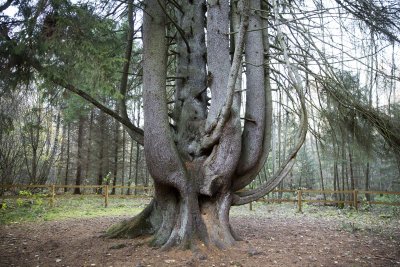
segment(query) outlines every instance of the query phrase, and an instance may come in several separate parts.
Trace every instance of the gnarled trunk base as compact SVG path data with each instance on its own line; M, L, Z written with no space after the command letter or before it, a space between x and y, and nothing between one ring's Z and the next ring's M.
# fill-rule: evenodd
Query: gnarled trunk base
M111 227L107 232L107 236L111 238L133 238L141 236L146 236L150 237L150 245L164 249L175 247L182 249L194 249L199 246L216 247L221 249L232 246L238 238L233 232L229 222L229 212L231 205L231 197L229 193L223 194L211 198L206 196L194 197L190 195L182 196L176 191L172 191L170 189L156 190L158 193L148 206L139 214L131 219L125 220Z

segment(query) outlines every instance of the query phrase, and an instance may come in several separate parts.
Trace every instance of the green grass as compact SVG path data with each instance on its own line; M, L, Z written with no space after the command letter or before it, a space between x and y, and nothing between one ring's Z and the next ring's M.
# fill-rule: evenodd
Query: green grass
M89 218L105 216L132 216L138 214L145 206L149 201L149 199L110 197L108 207L104 208L104 197L93 195L83 195L79 196L69 195L57 196L54 207L50 207L49 198L45 195L21 195L16 197L0 200L0 224L10 224L17 223L61 220L73 218ZM303 205L303 213L297 213L296 205L292 203L278 204L269 204L257 202L253 204L253 210L249 211L249 205L246 205L232 208L230 213L232 217L245 216L251 216L286 219L289 218L295 218L319 220L331 220L335 222L338 230L352 232L358 231L389 232L398 228L398 223L400 220L400 207L382 206L361 206L359 212L347 207L340 209L333 207L323 206Z
M3 199L0 211L0 224L9 224L27 222L33 222L59 220L74 218L88 218L104 216L113 216L128 215L132 216L139 213L145 206L148 200L129 198L123 198L115 197L109 199L109 204L107 208L104 207L104 197L90 195L80 196L72 196L57 196L54 207L50 206L49 198L45 197L37 198L33 196Z

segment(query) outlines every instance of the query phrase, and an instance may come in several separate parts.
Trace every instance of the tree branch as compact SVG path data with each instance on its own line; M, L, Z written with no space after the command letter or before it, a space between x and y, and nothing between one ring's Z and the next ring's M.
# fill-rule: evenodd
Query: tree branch
M142 145L144 144L143 137L143 130L135 126L129 119L130 118L125 118L121 117L118 113L107 107L91 96L90 95L64 80L55 76L45 68L36 60L31 59L29 62L33 68L37 70L42 76L54 83L78 95L87 101L92 104L103 112L109 115L121 123L127 128L128 132L133 139L137 142Z
M127 32L127 36L126 40L127 46L126 45L125 55L122 73L120 85L120 92L122 96L119 102L119 111L124 119L129 119L127 111L126 100L126 95L128 87L128 76L131 59L133 43L134 31L133 5L133 0L128 0L128 24L129 26Z
M265 52L264 55L265 62L264 73L264 88L262 88L264 91L264 104L265 108L264 113L263 132L262 134L263 138L261 146L262 148L261 152L257 160L252 168L243 169L239 171L240 165L237 168L235 173L236 177L233 178L232 183L231 190L234 191L240 190L249 184L264 166L269 154L270 149L271 145L272 133L272 116L273 112L272 107L273 103L272 102L271 85L270 78L271 80L270 73L271 74L269 53L270 49L268 29L269 29L267 19L262 21L263 26L262 39L263 37L262 44ZM267 7L265 2L261 2L261 9L266 9Z
M263 148L266 129L266 91L270 89L265 86L266 80L265 78L264 59L263 31L251 31L262 27L262 21L258 13L252 11L249 17L249 24L248 31L245 38L246 82L246 95L245 118L250 119L245 121L242 136L241 154L236 171L236 175L242 175L250 171L251 172L262 157L264 151ZM255 10L261 10L261 5L260 0L250 0L250 9Z
M335 0L339 5L347 11L352 14L359 19L365 22L370 28L379 32L385 35L390 39L400 43L400 40L396 35L385 28L385 27L389 21L393 25L397 22L391 22L389 18L383 16L379 17L374 12L374 15L370 16L372 14L366 14L365 10L361 9L360 8L360 7L347 0L344 0L345 4L340 0ZM379 8L371 3L370 9L372 10L372 9L376 10ZM355 10L351 9L346 5L349 5L355 9ZM378 19L380 19L380 21L374 21ZM388 15L384 13L383 13L382 15Z
M0 6L0 12L3 12L5 10L12 4L13 0L7 0L5 4L4 2L4 4Z
M234 96L236 80L238 75L239 70L241 66L242 52L244 48L244 42L245 38L246 30L248 26L249 17L249 13L248 0L243 0L242 3L243 7L242 16L242 20L240 25L238 37L237 41L235 45L235 49L232 64L230 70L227 87L227 93L226 100L224 104L221 108L218 115L213 122L209 123L206 127L202 142L202 148L207 149L214 145L218 141L221 136L225 123L228 121Z
M289 77L300 99L301 111L301 122L296 144L283 164L273 177L260 187L254 190L249 191L241 195L240 193L235 195L233 201L233 205L241 205L249 203L262 197L274 189L287 175L293 167L298 152L302 146L305 140L308 128L307 116L307 112L304 94L304 89L303 89L298 70L291 65L289 60L287 48L286 44L283 38L283 34L279 26L277 28L277 36L280 46L282 47L287 69L288 69ZM274 0L273 3L276 20L278 17L278 10L276 0Z

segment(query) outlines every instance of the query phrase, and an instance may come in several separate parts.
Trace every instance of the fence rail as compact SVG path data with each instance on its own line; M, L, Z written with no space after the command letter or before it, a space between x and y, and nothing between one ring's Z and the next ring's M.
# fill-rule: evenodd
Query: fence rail
M285 190L275 190L271 192L265 197L258 200L258 202L276 202L280 203L285 202L291 202L297 204L297 208L298 212L302 212L303 203L320 203L324 205L329 204L348 204L358 210L359 206L364 204L371 205L379 205L400 206L400 202L367 201L359 197L360 194L370 195L396 195L400 196L400 192L377 191L357 190L341 190L343 191L327 190L301 189L297 190ZM154 188L150 186L134 186L112 185L54 185L56 184L42 185L10 184L12 185L0 185L0 189L4 190L16 189L20 188L33 189L39 188L44 189L48 189L51 206L54 206L56 195L57 197L57 190L63 188L73 189L77 188L84 189L91 189L102 190L100 196L104 197L104 206L107 207L109 203L109 198L115 196L122 196L120 195L110 195L110 190L115 189L129 189L134 191L146 191L147 194L139 194L129 195L129 197L136 198L145 198L152 197L152 195ZM320 194L325 196L329 194L337 196L341 196L348 195L347 200L337 199L332 200L324 198L322 199L306 199L306 196L311 194ZM268 195L272 193L293 193L293 198L272 198ZM7 196L1 195L0 198L8 198L13 196ZM250 202L250 209L252 209L252 205Z
M356 190L344 190L340 191L328 190L301 189L300 189L298 190L275 190L271 192L284 193L290 193L297 194L297 199L292 198L292 199L283 198L279 199L266 199L264 198L260 201L269 202L292 202L297 203L297 208L298 212L302 212L303 203L320 203L324 205L329 204L347 204L354 207L358 211L359 206L364 204L371 205L381 205L396 206L400 206L400 202L369 201L358 198L360 194L370 195L396 195L400 196L400 192L378 191ZM306 199L304 198L306 194L320 194L325 196L329 194L338 196L339 195L349 195L348 200L343 200L339 199L329 200L324 197L323 199Z
M34 189L39 188L44 189L48 189L49 193L48 195L50 199L50 205L54 206L56 195L57 197L57 190L66 188L67 189L73 189L77 188L82 189L91 189L102 190L102 194L100 196L104 197L104 206L108 207L109 202L109 198L113 196L118 196L116 195L110 195L110 190L115 189L126 189L146 191L151 194L144 195L145 194L137 195L129 195L129 197L136 198L144 198L151 197L152 192L154 188L149 186L130 186L114 185L116 186L110 185L56 185L52 184L46 185L37 185L29 184L31 185L21 184L14 184L10 185L0 185L0 189L6 189L6 190L22 188L23 189ZM9 196L0 196L1 198L7 197L11 197Z

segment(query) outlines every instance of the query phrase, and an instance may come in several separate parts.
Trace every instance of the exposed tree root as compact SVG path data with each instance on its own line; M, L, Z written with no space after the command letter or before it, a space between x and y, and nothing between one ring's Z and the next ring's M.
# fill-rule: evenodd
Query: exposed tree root
M221 249L232 246L238 238L233 232L229 222L229 217L230 199L229 195L218 199L204 198L200 200L192 196L185 199L178 199L170 194L164 196L163 201L154 200L139 214L131 219L123 221L111 227L107 232L106 236L110 238L134 238L140 236L152 236L149 245L161 248L163 250L168 250L174 248L185 250L190 249L194 251L204 247L211 248L215 247Z
M110 238L134 238L140 236L146 235L150 235L154 233L154 226L151 221L151 215L154 209L154 199L141 213L134 217L130 219L121 221L121 222L113 226L107 230L106 236Z

